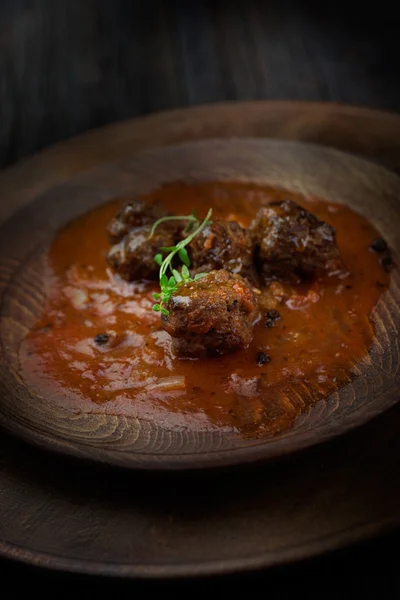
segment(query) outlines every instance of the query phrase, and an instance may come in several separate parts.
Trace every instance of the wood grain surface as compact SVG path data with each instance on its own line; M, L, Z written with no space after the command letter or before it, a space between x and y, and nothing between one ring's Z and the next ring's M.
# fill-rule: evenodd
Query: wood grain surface
M363 423L393 405L399 398L399 369L400 359L397 342L400 325L399 296L399 273L396 266L393 270L389 289L382 297L374 314L376 339L368 355L354 366L355 375L352 381L302 414L291 429L260 439L244 438L237 434L201 428L173 429L153 421L93 410L71 411L61 394L48 393L42 396L20 378L19 349L24 337L40 315L44 304L43 255L52 236L74 217L112 198L147 193L167 182L180 180L199 181L211 180L255 182L346 204L373 222L392 248L395 266L400 252L398 232L400 221L400 179L389 172L349 155L315 146L283 141L231 138L231 125L225 118L225 127L221 132L228 140L212 140L157 149L91 170L44 194L19 213L0 230L0 339L2 351L0 357L0 422L12 431L37 444L69 454L127 467L165 469L183 469L233 465L282 456L328 439ZM299 392L293 387L295 398Z
M215 573L269 566L319 553L380 532L399 524L400 488L397 475L400 467L399 428L399 411L397 406L356 431L297 456L295 460L264 467L199 476L136 474L133 479L129 473L94 467L48 454L38 449L33 450L4 434L0 437L0 498L2 515L0 537L0 550L3 555L39 565L76 571L131 576L156 576ZM400 168L400 153L396 152L399 117L360 111L335 106L280 105L256 104L261 123L272 123L271 136L277 137L280 129L302 139L306 122L307 137L324 141L320 131L333 132L328 122L333 121L341 132L335 143L344 150L352 147L362 119L365 155L388 156L390 165ZM3 180L11 192L13 177L16 191L13 204L2 203L9 217L18 203L26 204L55 184L54 177L61 183L81 169L79 154L88 156L92 147L98 164L114 161L118 151L121 159L140 148L136 131L139 124L134 121L115 128L123 133L121 146L113 129L72 141L55 149L48 151L3 175ZM179 113L158 116L158 134L154 144L168 145L168 130L175 143ZM201 130L212 138L213 111L213 106L194 113L196 120L191 139ZM240 124L242 136L255 127L250 111L244 110ZM230 108L219 107L221 117L231 118ZM183 111L182 120L188 127L189 114ZM381 137L381 126L385 121L387 137ZM144 138L143 147L148 148L151 140ZM240 107L231 107L236 115Z

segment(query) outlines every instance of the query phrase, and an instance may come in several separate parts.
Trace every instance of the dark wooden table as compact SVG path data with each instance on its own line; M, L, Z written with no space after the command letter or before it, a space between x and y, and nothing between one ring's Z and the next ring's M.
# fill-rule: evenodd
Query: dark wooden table
M400 107L400 95L398 81L398 26L388 1L364 7L362 12L342 0L330 3L288 0L88 0L2 0L0 4L0 166L14 161L47 145L91 128L136 115L183 106L228 100L277 99L332 101L398 111Z
M69 0L3 0L0 5L0 165L5 166L51 143L116 120L169 108L223 100L284 99L333 101L399 111L398 52L396 21L385 3L353 13L349 2L326 4L285 0L275 1L197 1ZM13 593L27 583L40 589L50 588L63 597L77 589L93 595L102 591L127 596L139 592L243 591L253 585L261 585L265 593L284 597L290 593L335 597L344 590L378 594L385 598L398 597L400 585L396 572L400 533L394 532L380 538L317 558L259 573L182 582L121 582L45 571L3 560L0 564L3 585L13 584Z

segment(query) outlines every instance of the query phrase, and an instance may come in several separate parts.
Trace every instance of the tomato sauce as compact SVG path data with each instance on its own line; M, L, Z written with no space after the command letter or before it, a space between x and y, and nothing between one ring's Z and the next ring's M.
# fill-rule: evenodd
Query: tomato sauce
M105 228L122 201L110 202L79 218L58 233L45 256L45 304L43 313L22 344L20 352L22 376L37 393L50 398L75 412L120 414L155 421L165 427L203 430L220 429L240 432L244 437L269 435L292 426L297 416L311 405L339 388L351 379L353 366L367 353L373 341L373 327L371 316L381 294L388 286L389 276L379 263L379 255L370 250L371 243L379 235L370 223L347 207L249 183L222 183L187 184L178 182L166 185L142 198L149 202L157 202L175 214L189 214L193 208L201 219L211 206L214 216L235 219L247 227L261 204L286 198L292 199L335 227L344 269L309 284L303 284L287 290L287 298L278 308L281 318L267 328L265 317L255 326L253 342L250 347L225 356L194 359L177 358L171 351L171 337L160 328L160 315L152 311L152 294L158 290L157 283L125 282L108 269L105 258L109 245ZM169 389L168 383L175 375L184 380L184 389ZM101 345L95 342L95 336L108 334L109 344ZM263 365L256 360L260 352L266 353L271 360Z

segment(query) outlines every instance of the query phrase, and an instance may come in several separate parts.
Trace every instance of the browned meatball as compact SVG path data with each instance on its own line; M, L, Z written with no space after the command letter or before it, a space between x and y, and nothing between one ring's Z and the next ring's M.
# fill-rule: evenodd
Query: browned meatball
M252 338L252 330L258 311L254 294L247 281L238 275L234 275L225 270L211 271L211 272L197 281L182 284L172 296L166 306L170 315L162 315L162 324L164 328L174 339L174 351L180 355L197 356L208 354L224 354L239 348L245 348L249 345Z
M153 236L149 240L149 235L151 230L150 226L133 229L119 242L112 246L107 256L107 261L110 267L123 278L128 281L140 279L153 279L158 277L159 268L154 259L155 255L160 252L160 247L175 245L175 228L168 223L162 223L156 230Z
M335 239L335 230L331 225L319 220L310 212L291 201L286 200L281 202L272 203L266 207L260 209L249 230L256 247L256 258L262 275L267 279L281 278L293 282L322 274L332 263L338 259L338 251Z
M167 214L166 211L159 206L146 203L139 199L135 199L125 204L117 213L108 225L108 230L110 243L114 244L118 242L133 229L147 225L151 225L157 220Z
M247 276L252 268L253 257L253 253L251 240L246 231L235 221L228 221L217 219L196 235L190 244L189 249L193 273L208 272L212 270L226 269L232 273Z

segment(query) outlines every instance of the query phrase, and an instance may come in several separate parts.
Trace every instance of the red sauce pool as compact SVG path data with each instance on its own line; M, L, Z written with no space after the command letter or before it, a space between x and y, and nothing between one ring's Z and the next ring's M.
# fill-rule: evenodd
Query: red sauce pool
M368 352L373 340L373 328L370 318L378 299L389 283L389 276L380 265L378 255L370 251L371 242L380 235L372 225L346 207L252 184L215 182L200 184L172 183L142 198L149 202L158 202L175 214L189 214L193 208L201 218L211 206L215 216L236 218L246 227L260 206L275 200L291 198L336 228L339 249L345 266L345 272L330 275L309 285L298 286L286 302L278 307L281 317L274 327L265 327L265 318L256 326L254 340L249 348L227 356L196 359L180 359L172 354L170 336L159 328L160 316L152 311L152 293L157 290L157 284L125 283L107 269L105 257L108 247L106 226L120 204L117 200L102 206L78 219L58 233L46 255L45 284L46 301L42 315L21 345L21 375L36 392L78 412L122 414L158 422L166 427L185 427L201 430L219 429L238 431L244 436L265 436L290 427L297 416L309 406L344 385L352 376L352 367ZM157 389L157 382L174 374L185 376L186 389L172 391ZM99 333L109 333L116 341L112 347L101 347L93 341ZM258 367L256 357L261 350L272 358L269 363Z

